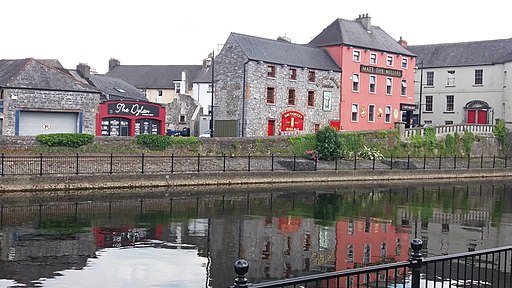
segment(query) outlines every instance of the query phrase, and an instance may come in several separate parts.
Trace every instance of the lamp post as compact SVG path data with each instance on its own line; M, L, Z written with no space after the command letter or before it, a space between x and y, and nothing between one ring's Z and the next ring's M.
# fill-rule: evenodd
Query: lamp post
M211 103L210 110L211 108L210 123L210 137L214 137L214 93L215 89L214 84L214 49L211 54Z
M422 109L422 99L423 81L423 61L419 62L421 63L417 63L421 65L421 66L419 69L421 74L420 75L420 84L419 101L419 108L418 121L418 125L422 126L421 125Z

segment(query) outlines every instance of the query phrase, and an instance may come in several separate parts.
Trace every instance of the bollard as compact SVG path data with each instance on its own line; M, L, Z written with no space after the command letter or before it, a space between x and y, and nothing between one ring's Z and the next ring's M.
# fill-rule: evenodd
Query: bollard
M420 270L422 266L422 257L421 250L423 247L423 243L421 239L416 238L411 241L410 246L411 247L413 251L411 253L409 262L411 263L412 271L411 287L414 288L419 288L420 286Z
M246 277L245 276L247 273L249 268L249 264L246 260L240 259L234 262L234 269L237 276L235 279L234 285L230 287L233 288L245 288L249 287L248 281Z

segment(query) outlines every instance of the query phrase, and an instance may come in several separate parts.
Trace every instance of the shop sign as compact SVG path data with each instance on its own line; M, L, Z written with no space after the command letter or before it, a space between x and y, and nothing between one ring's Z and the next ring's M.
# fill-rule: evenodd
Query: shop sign
M403 111L414 111L416 110L416 106L417 105L413 104L400 103L400 110Z
M298 111L289 111L282 113L281 120L282 120L281 127L281 131L285 132L288 131L303 131L304 129L304 114Z
M372 66L362 65L360 67L360 72L365 73L375 74L388 76L395 77L402 77L402 71L400 70Z
M130 103L119 102L115 103L108 103L108 114L115 115L143 116L146 117L158 117L160 110L160 106L148 104L149 103Z

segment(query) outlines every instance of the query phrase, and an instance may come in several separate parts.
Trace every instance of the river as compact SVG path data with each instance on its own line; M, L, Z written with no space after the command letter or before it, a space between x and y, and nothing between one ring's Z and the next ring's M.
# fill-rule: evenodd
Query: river
M190 191L184 193L169 191L129 193L104 196L62 197L1 197L0 221L0 287L160 287L191 288L204 287L225 288L234 283L233 262L242 257L250 263L248 279L254 282L360 267L368 264L408 260L409 242L416 237L424 241L423 255L428 257L509 245L512 239L512 223L511 186L505 182L456 185L393 187L339 187L334 185L283 189L263 188L258 189L220 192Z

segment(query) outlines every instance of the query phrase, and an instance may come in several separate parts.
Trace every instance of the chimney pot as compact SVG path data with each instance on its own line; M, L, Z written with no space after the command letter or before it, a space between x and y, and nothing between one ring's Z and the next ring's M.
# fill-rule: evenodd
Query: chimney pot
M118 59L112 58L109 61L109 71L118 66L120 66L120 61Z

